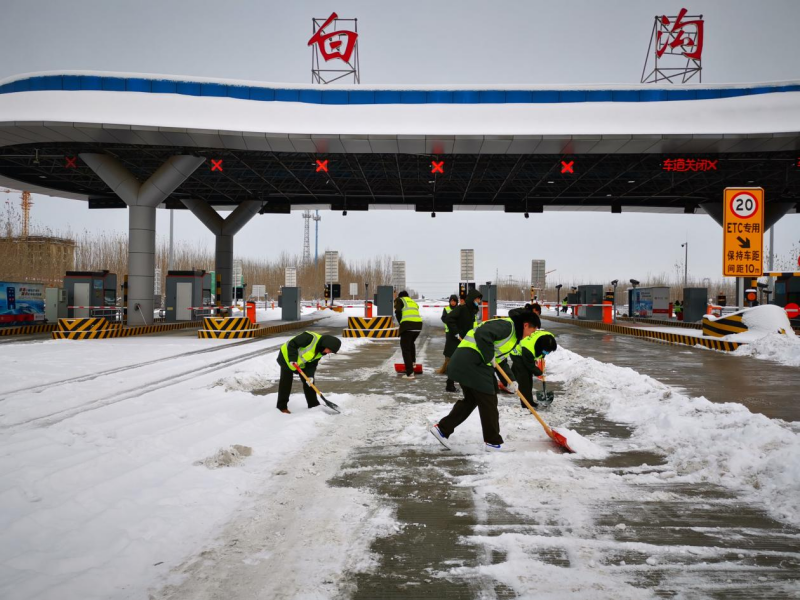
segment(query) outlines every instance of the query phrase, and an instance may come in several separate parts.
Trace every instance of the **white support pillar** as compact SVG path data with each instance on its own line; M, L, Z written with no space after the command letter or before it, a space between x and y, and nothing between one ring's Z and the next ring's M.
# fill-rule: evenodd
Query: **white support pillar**
M81 159L127 204L129 212L128 295L127 318L128 325L153 324L154 300L156 208L206 160L202 157L186 156L172 156L146 182L142 183L114 158L107 154L80 154Z
M260 211L265 202L252 200L244 201L238 205L230 215L224 219L210 206L205 201L198 199L182 199L183 204L216 236L215 272L220 274L221 284L221 302L223 306L230 306L232 301L233 252L233 240L236 233Z

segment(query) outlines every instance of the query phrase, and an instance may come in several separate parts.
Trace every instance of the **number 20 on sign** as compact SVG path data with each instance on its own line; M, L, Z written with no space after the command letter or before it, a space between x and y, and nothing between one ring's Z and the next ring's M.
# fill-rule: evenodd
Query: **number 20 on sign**
M724 192L723 257L723 275L735 277L752 277L761 276L763 272L764 192L763 188L726 188Z

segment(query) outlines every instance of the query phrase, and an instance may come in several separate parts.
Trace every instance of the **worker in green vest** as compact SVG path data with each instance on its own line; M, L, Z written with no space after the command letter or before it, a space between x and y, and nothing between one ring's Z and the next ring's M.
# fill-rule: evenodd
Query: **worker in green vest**
M459 341L458 335L456 329L449 326L446 321L447 316L459 305L459 297L454 294L449 297L449 304L443 308L441 319L444 324L445 336L445 344L443 352L445 360L438 372L440 374L446 374L448 364L450 358L458 345ZM452 391L455 391L454 384Z
M451 342L452 346L451 358L461 340L464 339L469 331L477 327L479 323L477 316L480 310L482 298L480 291L474 289L469 291L461 303L446 316L445 323L451 333L454 334L455 339ZM454 380L448 376L445 392L457 392Z
M565 298L563 298L561 302L562 308L562 313L567 313L568 307L568 300L565 296Z
M457 427L467 419L476 407L479 411L486 451L502 451L504 442L500 433L498 405L498 389L493 370L499 366L513 381L506 388L514 394L519 389L506 359L520 341L535 331L538 318L533 312L527 312L511 318L499 318L486 321L468 332L452 356L447 375L460 384L465 397L456 402L449 414L429 429L431 433L444 447L449 448L449 438Z
M289 398L292 389L293 379L296 374L301 378L308 408L313 408L319 405L316 393L298 373L298 366L312 382L318 363L324 355L338 352L341 347L341 340L332 335L321 335L317 333L306 331L290 340L282 345L277 357L277 361L280 366L280 378L278 390L277 408L281 413L290 414L288 407Z
M405 369L405 379L415 379L414 368L416 362L416 353L415 342L422 329L422 318L420 314L418 304L410 298L408 292L404 290L399 293L394 305L396 318L399 324L400 343Z
M520 344L512 352L513 363L512 370L519 385L520 392L534 408L538 408L533 391L533 377L542 377L543 371L539 364L546 356L557 349L557 343L555 337L552 333L537 328L535 332L521 340ZM527 409L524 403L520 400L522 407Z

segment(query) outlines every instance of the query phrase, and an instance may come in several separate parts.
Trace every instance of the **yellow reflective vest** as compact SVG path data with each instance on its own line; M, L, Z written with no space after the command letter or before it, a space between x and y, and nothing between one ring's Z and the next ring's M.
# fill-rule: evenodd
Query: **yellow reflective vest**
M407 297L401 298L403 303L403 307L401 311L401 318L400 323L407 322L422 322L418 304L413 300Z
M556 337L553 334L544 330L538 330L520 341L518 346L513 350L512 355L515 356L520 356L523 348L527 349L536 360L543 358L543 355L536 356L535 345L539 338L546 336Z
M306 332L314 338L311 344L308 345L299 349L297 363L302 370L305 366L305 365L322 357L322 353L317 353L317 346L322 334L308 331L310 332ZM288 341L281 346L281 352L287 365L292 371L296 371L296 369L292 364L288 356Z
M499 361L512 352L517 344L515 329L513 319L507 318L494 319L490 322L503 321L508 322L511 327L511 334L504 339L493 342L494 346L494 356L486 360L486 357L482 355L487 364L491 364L492 359ZM487 321L481 323L473 329L469 331L458 347L465 347L474 349L480 353L480 351L475 340L475 332L482 326L491 321Z

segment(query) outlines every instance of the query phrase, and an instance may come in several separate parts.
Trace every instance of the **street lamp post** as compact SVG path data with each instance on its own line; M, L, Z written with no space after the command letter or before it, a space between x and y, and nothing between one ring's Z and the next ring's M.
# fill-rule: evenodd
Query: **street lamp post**
M688 287L688 241L680 246L685 248L685 261L684 268L685 266L684 279L684 288Z

